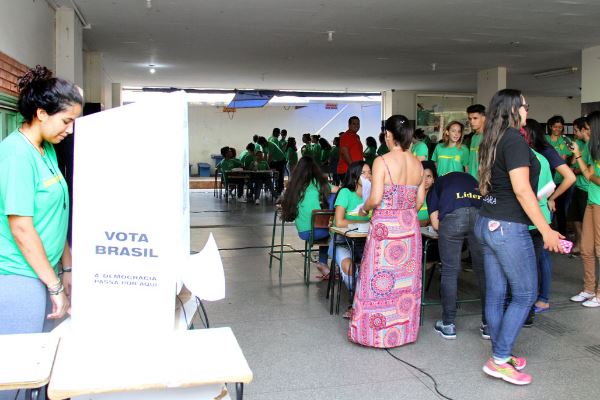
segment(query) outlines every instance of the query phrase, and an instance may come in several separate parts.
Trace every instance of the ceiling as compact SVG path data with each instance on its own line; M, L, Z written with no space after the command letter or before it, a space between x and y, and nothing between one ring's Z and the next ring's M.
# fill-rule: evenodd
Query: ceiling
M580 73L536 80L531 73L573 66L581 67L581 49L600 44L600 0L229 0L151 0L152 8L147 8L147 0L73 0L92 29L83 30L85 50L102 52L106 71L112 81L127 87L153 86L207 88L238 88L361 91L379 91L387 89L434 91L475 92L477 71L501 65L508 67L508 86L523 90L527 95L580 96ZM148 64L155 64L156 74L149 74ZM71 1L61 0L55 2L69 7ZM328 41L328 31L335 31L332 41Z

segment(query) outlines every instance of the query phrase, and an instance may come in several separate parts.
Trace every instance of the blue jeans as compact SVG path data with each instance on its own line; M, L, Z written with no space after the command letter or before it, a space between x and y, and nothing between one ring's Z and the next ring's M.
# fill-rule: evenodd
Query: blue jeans
M323 239L329 237L329 233L328 229L322 228L314 229L313 238L314 241ZM328 264L328 246L319 246L319 262L323 264ZM298 232L299 237L303 240L308 241L310 238L310 231L304 231L302 232Z
M539 287L538 295L537 299L545 303L549 302L550 290L552 278L552 261L549 252L543 248L543 238L537 229L531 230L530 231L536 256Z
M480 297L482 302L482 323L486 325L485 312L485 278L484 274L481 247L475 236L473 231L478 213L478 209L474 207L463 207L445 215L439 226L439 236L438 245L440 257L442 262L441 277L441 295L443 312L442 317L444 325L455 323L458 286L457 285L459 273L461 269L461 252L464 240L468 241L469 249L471 254L472 266L478 280Z
M537 273L535 253L528 226L524 224L512 222L494 220L479 215L475 227L475 234L482 245L486 283L486 300L485 313L492 341L493 356L500 359L506 359L512 355L512 347L520 331L537 296ZM509 284L512 296L509 306L504 310L505 300Z

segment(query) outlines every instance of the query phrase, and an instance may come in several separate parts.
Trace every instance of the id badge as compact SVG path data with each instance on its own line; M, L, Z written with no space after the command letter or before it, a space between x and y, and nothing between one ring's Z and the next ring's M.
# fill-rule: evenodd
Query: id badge
M500 222L495 220L490 220L488 223L488 230L491 232L496 231L500 226Z

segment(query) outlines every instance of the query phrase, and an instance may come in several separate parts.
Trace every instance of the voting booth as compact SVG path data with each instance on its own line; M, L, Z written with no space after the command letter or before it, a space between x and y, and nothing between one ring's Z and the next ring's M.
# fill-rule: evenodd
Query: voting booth
M74 332L90 331L151 332L168 332L174 330L174 296L179 267L188 262L190 249L189 238L189 193L187 103L183 92L163 95L159 98L120 107L80 118L76 123L73 210L73 278L72 315Z

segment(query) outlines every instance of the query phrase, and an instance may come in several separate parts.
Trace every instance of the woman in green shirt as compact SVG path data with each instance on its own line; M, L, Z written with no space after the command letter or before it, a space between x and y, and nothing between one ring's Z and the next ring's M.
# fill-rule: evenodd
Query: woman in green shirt
M344 177L343 182L337 195L334 204L335 214L333 226L347 228L349 224L369 220L370 216L360 216L358 212L361 205L364 204L363 193L363 189L368 186L370 192L371 169L365 161L355 161L349 165L348 170ZM346 245L345 241L340 240L336 245L336 264L340 266L342 278L347 287L351 288L352 261L350 248ZM355 255L356 259L360 259L365 244L363 243L355 247ZM333 257L333 243L330 243L329 256Z
M281 204L282 210L282 217L284 221L294 221L300 238L305 241L309 240L311 232L311 222L312 210L329 209L329 194L337 192L337 187L331 186L321 172L320 168L312 157L303 156L299 161L290 178ZM329 274L329 269L327 265L328 257L328 246L320 246L319 251L319 261L317 268L325 279ZM321 240L329 237L329 230L325 228L318 228L313 230L313 240Z
M369 168L372 168L373 162L374 160L377 156L377 143L374 137L369 136L366 140L366 146L367 146L364 152L363 151L363 156L365 161L369 166Z
M432 161L422 161L423 169L423 176L425 192L425 200L418 212L418 217L420 224L420 226L424 227L430 225L430 220L426 198L427 198L427 194L437 178L437 174L436 170L435 165Z
M0 311L0 334L44 332L50 329L47 319L61 319L68 311L71 280L71 255L67 237L69 206L69 197L67 185L58 167L54 145L59 143L72 133L73 122L81 113L83 100L79 88L72 83L53 77L52 72L41 66L36 66L19 79L18 109L24 120L23 124L0 144ZM62 280L58 268L58 262L62 261Z
M332 148L331 144L325 138L321 137L318 140L320 148L320 164L322 168L323 173L328 173L329 169L329 163L330 155Z
M469 150L467 146L462 144L464 125L457 121L451 121L446 127L443 137L443 142L438 144L435 149L431 160L435 162L439 177L451 172L468 172Z
M330 153L329 168L329 173L333 180L333 183L337 185L340 183L340 178L337 172L337 168L340 156L340 150L339 146L340 142L340 137L336 136L333 140L333 146Z
M286 157L288 172L288 174L290 177L298 162L298 158L296 141L294 137L290 137L287 141L286 148Z

